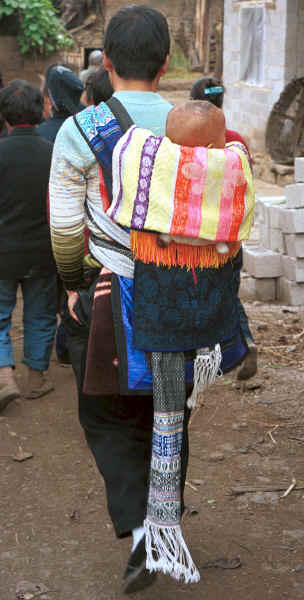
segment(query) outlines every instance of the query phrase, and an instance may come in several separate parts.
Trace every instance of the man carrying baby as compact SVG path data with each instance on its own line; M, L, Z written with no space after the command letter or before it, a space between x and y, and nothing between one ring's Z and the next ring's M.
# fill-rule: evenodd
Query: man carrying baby
M123 591L129 594L152 584L156 575L146 570L146 545L144 523L147 511L148 484L151 458L153 415L152 383L144 378L136 385L130 385L138 374L138 365L145 353L134 348L132 326L122 331L121 323L133 312L133 288L134 262L130 247L130 233L114 223L107 214L111 199L106 184L107 169L102 174L95 156L104 149L98 137L102 129L108 140L117 130L117 124L106 104L90 107L78 114L76 119L70 118L63 124L55 143L50 184L50 207L52 242L55 259L69 297L69 350L77 380L80 420L89 446L105 481L109 512L118 538L133 534L133 545L123 580ZM110 20L104 41L104 63L115 91L114 96L125 108L136 125L151 130L155 136L164 136L167 116L172 107L156 91L160 77L166 72L170 43L167 21L161 13L146 6L131 5L120 10ZM223 298L222 288L230 279L230 270L228 262L219 275L214 273L204 279L203 271L197 273L198 287L202 292L196 318L205 322L209 314L202 300L209 295L211 304L217 306ZM183 496L188 458L188 438L187 427L189 412L185 401L181 413L183 424L177 433L180 450L180 493L178 517L184 508ZM100 272L95 294L90 331L84 315L83 290L86 285L85 266L95 266ZM192 274L177 267L172 269L168 301L193 291ZM229 324L235 321L234 299L226 293ZM89 252L84 261L84 230L86 224L90 231ZM149 265L148 279L168 276L168 268L157 274L153 265ZM153 298L145 281L141 300L147 307ZM175 314L165 306L161 313L175 325ZM151 304L152 328L161 329ZM184 351L184 335L182 330L182 346L173 341L173 348ZM155 358L159 359L168 348L167 338L160 352ZM186 313L177 315L181 324L187 321ZM169 331L169 321L161 332L164 339ZM95 372L94 385L87 375ZM91 359L97 360L90 371ZM192 348L202 346L199 340Z

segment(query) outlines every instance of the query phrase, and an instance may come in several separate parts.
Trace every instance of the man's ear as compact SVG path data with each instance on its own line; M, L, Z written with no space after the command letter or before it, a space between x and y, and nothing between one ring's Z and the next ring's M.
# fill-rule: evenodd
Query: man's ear
M171 56L167 55L166 59L161 68L159 72L160 77L164 75L167 71L169 63L170 57Z
M114 68L112 63L110 59L107 56L105 52L104 51L103 60L103 64L105 69L110 73L112 72Z

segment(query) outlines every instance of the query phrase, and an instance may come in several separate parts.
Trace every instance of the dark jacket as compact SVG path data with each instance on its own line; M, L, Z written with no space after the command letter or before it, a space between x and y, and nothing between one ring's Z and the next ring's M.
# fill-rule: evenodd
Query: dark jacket
M43 122L37 127L37 131L39 135L50 142L54 143L57 134L60 128L64 122L70 115L69 113L58 112L48 119Z
M71 114L70 112L56 111L53 116L46 120L41 123L37 128L37 132L45 139L53 143L54 143L57 134L60 128L64 122ZM79 111L83 110L86 106L81 103L79 105Z
M52 151L52 144L41 138L34 127L20 127L12 130L8 137L0 140L0 279L21 278L25 276L42 276L55 271L55 265L51 248L49 228L46 212L46 203Z

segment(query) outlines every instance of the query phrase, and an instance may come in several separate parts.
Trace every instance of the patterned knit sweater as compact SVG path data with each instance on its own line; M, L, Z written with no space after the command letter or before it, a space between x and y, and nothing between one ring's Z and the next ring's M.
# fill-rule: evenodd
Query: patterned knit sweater
M115 240L126 248L130 248L129 234L107 216L106 211L110 204L107 194L102 173L94 155L79 131L71 117L64 122L56 138L53 154L50 183L50 221L53 250L59 273L67 289L77 289L83 285L84 247L84 232L87 227L100 241L107 237ZM141 126L149 127L157 135L164 134L167 114L172 106L154 92L133 92L119 92L115 94L126 108L134 122ZM90 240L89 245L90 254L84 260L89 263L102 264L118 274L133 277L134 263L126 256L99 247ZM104 125L113 117L106 105L102 103L97 107L89 107L76 116L89 137L92 132L92 119Z

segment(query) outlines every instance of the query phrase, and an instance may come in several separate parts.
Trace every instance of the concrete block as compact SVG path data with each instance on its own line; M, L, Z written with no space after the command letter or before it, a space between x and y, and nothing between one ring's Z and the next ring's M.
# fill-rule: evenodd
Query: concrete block
M304 183L294 183L296 184L287 185L285 189L286 191L287 209L297 209L304 208Z
M283 277L292 281L299 283L304 283L304 258L294 258L286 255L281 257L282 263L282 269Z
M286 209L282 208L280 215L280 227L283 233L290 234L295 234L304 233L304 209Z
M240 297L243 301L249 301L258 300L263 302L274 301L276 298L276 278L271 278L257 279L246 274L243 274L241 280L240 289L239 293Z
M277 285L277 299L281 301L282 303L293 306L300 306L304 304L304 283L297 283L288 279L284 277L279 277Z
M270 205L269 208L269 224L271 228L277 229L281 229L280 221L282 208L286 208L286 202L283 203L279 205Z
M304 234L287 234L286 236L285 234L286 249L287 255L296 258L304 258Z
M261 247L245 247L243 250L243 262L245 270L254 277L259 278L269 278L278 277L282 275L281 257L280 254Z
M270 227L263 223L262 222L259 226L259 233L260 245L266 249L270 249Z
M268 246L273 252L277 252L283 255L284 254L286 253L285 237L281 230L277 229L269 228L269 246Z
M295 158L295 179L296 183L303 182L304 182L304 157L297 157L299 158Z
M279 206L286 203L286 199L285 196L264 196L256 195L256 200L259 204L260 222L268 226L270 225L270 207L275 206Z

